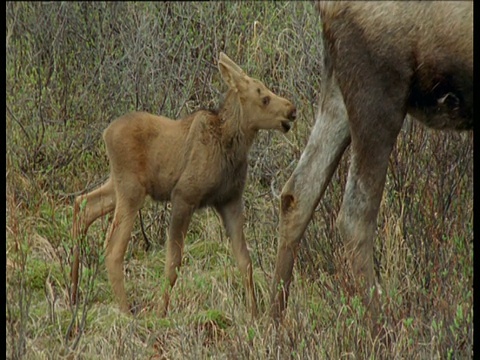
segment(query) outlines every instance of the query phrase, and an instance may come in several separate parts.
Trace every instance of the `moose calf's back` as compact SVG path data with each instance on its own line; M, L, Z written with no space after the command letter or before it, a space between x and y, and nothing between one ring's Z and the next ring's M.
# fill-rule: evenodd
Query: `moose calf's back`
M114 120L104 132L104 139L111 167L111 175L116 178L123 177L125 181L131 181L132 177L141 183L147 195L158 201L170 200L172 192L175 188L180 188L184 196L190 196L190 202L197 207L224 203L242 192L247 172L247 157L248 147L241 144L232 145L233 140L225 144L222 123L214 111L200 110L183 119L175 120L142 112L132 112Z
M105 130L103 135L110 164L112 177L133 176L145 187L146 193L156 200L169 200L171 191L180 176L183 164L182 155L185 151L185 141L194 118L193 114L183 119L175 121L165 117L153 115L145 112L131 112L113 121Z

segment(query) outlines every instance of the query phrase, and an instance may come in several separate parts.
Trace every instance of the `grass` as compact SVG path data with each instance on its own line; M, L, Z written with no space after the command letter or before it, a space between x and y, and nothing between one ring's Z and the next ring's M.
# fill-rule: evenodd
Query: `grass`
M7 3L6 8L6 355L8 359L99 358L195 359L337 359L344 358L377 359L460 359L472 357L473 333L473 137L471 133L435 132L407 119L392 154L378 224L375 253L376 270L382 285L383 328L392 341L386 344L370 336L362 303L353 293L342 259L341 244L335 231L335 220L342 201L349 156L343 158L305 233L295 267L291 295L283 326L275 329L268 316L269 296L278 239L279 194L304 149L314 122L319 85L320 45L320 23L312 5L304 2L204 3ZM219 52L224 51L250 74L264 81L273 91L292 100L298 107L298 120L289 134L260 133L250 155L249 176L244 197L246 214L245 232L251 251L260 316L253 321L246 309L244 291L220 219L211 209L196 213L189 228L183 263L166 318L158 316L165 257L164 244L169 221L169 206L148 201L142 210L143 227L153 246L147 252L140 224L137 220L125 261L126 288L131 301L141 306L133 317L118 312L107 278L102 249L109 218L94 223L85 239L79 305L71 308L68 301L70 268L73 244L70 235L73 196L102 182L109 172L101 133L112 119L136 108L176 118L198 108L218 106L224 88L215 65Z

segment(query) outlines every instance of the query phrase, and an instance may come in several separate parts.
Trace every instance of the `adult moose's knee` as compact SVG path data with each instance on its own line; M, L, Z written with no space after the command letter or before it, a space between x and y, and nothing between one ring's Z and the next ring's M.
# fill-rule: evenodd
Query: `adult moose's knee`
M280 207L281 212L280 217L280 246L296 247L307 225L313 211L314 204L305 197L305 193L296 191L293 185L288 181L282 192L280 199L281 202Z
M297 196L295 193L295 178L293 174L285 184L282 190L280 198L281 204L281 211L284 216L296 208Z
M298 226L304 227L310 218L313 211L318 201L318 194L313 192L312 191L311 187L305 185L305 179L301 178L296 174L294 173L285 184L282 190L280 198L281 222L282 226L286 225L295 228Z
M293 194L286 192L288 193L282 193L281 198L281 210L283 215L285 215L292 211L295 207L295 198Z

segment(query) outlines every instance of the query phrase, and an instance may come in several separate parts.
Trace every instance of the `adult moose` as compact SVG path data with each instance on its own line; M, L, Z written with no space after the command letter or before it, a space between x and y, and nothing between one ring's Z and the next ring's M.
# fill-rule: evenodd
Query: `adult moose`
M351 264L357 289L368 301L367 290L375 286L373 262L373 244L377 217L384 187L389 156L407 113L432 128L464 130L473 129L473 2L391 2L321 1L316 4L322 20L324 57L319 109L316 122L304 151L295 170L283 188L281 197L280 234L273 285L271 291L271 314L277 321L281 319L288 300L293 267L301 238L347 146L351 145L351 159L343 201L337 220L337 227L344 241L346 252ZM378 307L374 295L372 314L374 318Z
M252 274L252 266L243 231L244 220L242 198L247 173L248 153L258 131L262 129L274 129L287 132L296 116L296 109L291 102L274 94L259 81L249 77L230 59L221 52L218 64L219 72L229 88L220 111L200 110L178 121L142 112L129 113L112 122L103 133L110 165L110 178L95 191L76 197L72 236L76 240L85 235L90 225L98 218L114 211L114 217L105 241L106 254L105 261L110 282L121 310L127 313L130 309L124 286L123 262L136 214L142 206L147 195L158 201L171 201L172 206L165 267L165 273L168 283L164 293L163 313L167 312L170 291L177 279L177 272L181 264L184 240L191 217L196 209L211 205L219 214L231 240L234 255L243 277L247 301L254 317L257 311ZM75 247L72 271L72 302L77 301L77 293L79 265L79 247Z

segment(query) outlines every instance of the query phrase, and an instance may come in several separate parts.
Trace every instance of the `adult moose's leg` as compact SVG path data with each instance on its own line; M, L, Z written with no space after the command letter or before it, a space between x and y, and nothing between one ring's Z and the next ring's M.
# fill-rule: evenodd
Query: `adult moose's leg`
M356 286L357 292L362 295L365 303L369 309L372 320L376 321L379 308L377 291L373 291L373 299L370 299L370 291L375 289L375 281L373 263L374 240L376 228L376 222L384 187L389 157L405 117L405 101L408 91L408 81L402 81L403 77L395 71L382 76L370 72L366 69L357 69L356 75L346 73L343 83L353 87L345 98L346 105L349 110L349 119L351 135L351 159L343 201L337 220L337 227L343 239L347 257L350 261ZM363 87L369 89L369 94L362 91ZM360 78L352 80L352 76L357 76ZM408 79L408 75L403 78Z
M326 10L323 14L324 34L332 61L348 114L351 139L351 159L343 202L337 220L337 226L342 237L347 254L350 259L358 293L364 295L364 300L368 301L369 293L374 285L373 252L373 241L376 228L376 221L384 186L389 157L405 117L410 93L410 87L414 74L411 51L403 44L387 41L375 32L363 31L359 21L348 21L356 16L347 12L335 15ZM378 307L377 296L375 291L374 303L369 306L370 316L375 320Z
M75 199L72 232L72 238L75 243L73 253L73 258L71 274L72 285L71 296L71 300L72 304L76 304L77 296L80 256L80 250L78 242L86 233L90 225L98 218L114 210L116 201L114 186L111 178L99 188L87 194L80 195Z
M336 168L341 157L350 141L348 119L345 106L335 78L331 76L326 78L322 88L320 106L315 125L305 149L296 168L282 190L281 199L280 233L273 285L271 291L271 316L278 321L281 317L287 303L294 262L301 238L312 216L314 210L322 196Z
M242 275L246 293L248 306L251 311L252 317L257 317L257 305L254 288L252 263L245 239L243 230L244 220L242 198L239 197L234 200L224 205L215 207L217 210L221 217L227 233L227 235L231 240L233 252L236 261Z
M376 222L384 187L389 156L394 145L402 120L402 115L396 115L397 121L393 123L394 128L384 129L380 126L376 130L369 133L358 134L358 127L352 126L351 160L343 202L337 220L337 227L344 242L347 257L350 261L357 289L363 295L365 304L369 306L373 319L377 317L378 306L377 301L377 291L373 292L374 298L370 299L370 291L375 285L373 262L374 239L376 228Z
M175 284L177 277L177 272L180 268L183 254L184 240L195 207L188 203L174 192L172 199L172 207L169 234L166 245L167 247L167 251L165 265L165 277L168 282L163 289L164 293L163 294L164 299L161 311L162 315L165 316L167 312L170 300L170 294L171 290Z
M114 217L105 241L105 263L107 268L108 276L110 282L115 296L119 304L120 309L124 312L129 312L130 308L128 303L124 285L124 276L123 267L124 257L133 227L136 214L143 204L146 195L143 187L134 180L130 182L123 179L122 183L117 183L116 186L117 203L115 209ZM120 185L126 184L125 189Z

